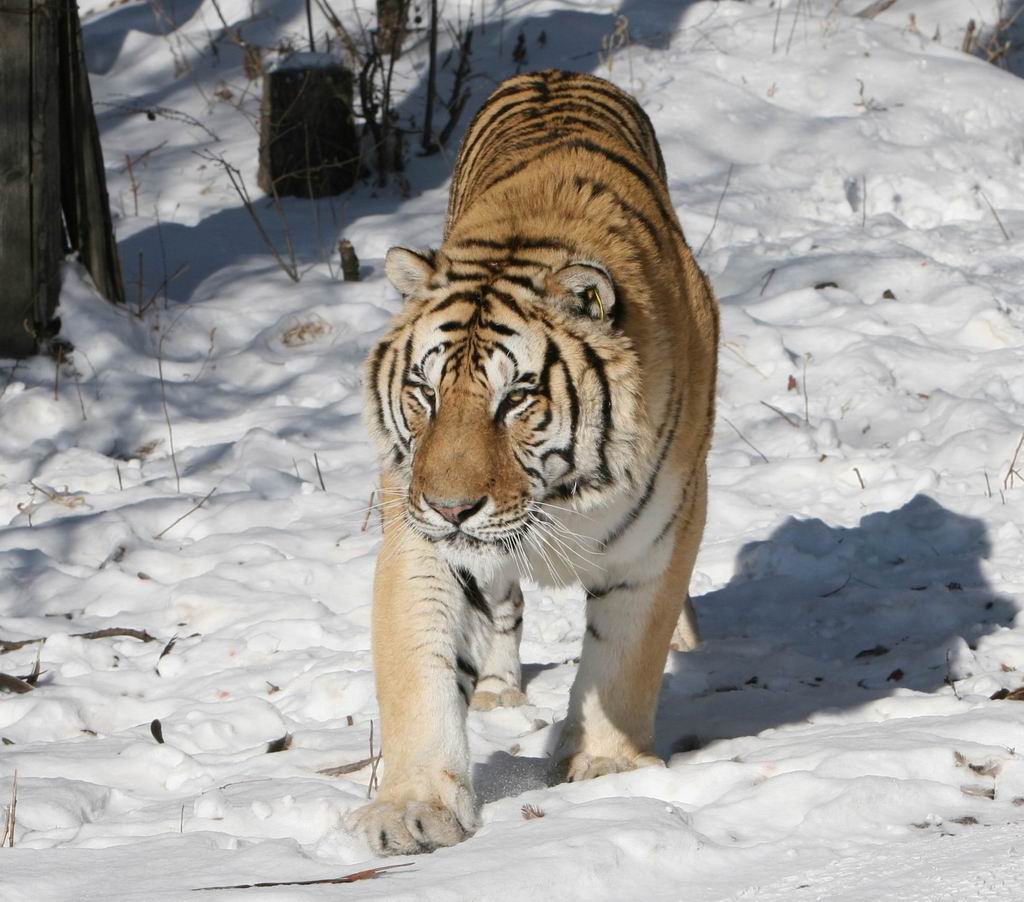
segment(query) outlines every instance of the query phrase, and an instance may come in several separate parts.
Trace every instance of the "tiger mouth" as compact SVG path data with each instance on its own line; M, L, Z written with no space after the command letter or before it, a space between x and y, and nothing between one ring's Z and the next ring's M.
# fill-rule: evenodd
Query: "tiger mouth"
M524 539L526 531L525 525L520 527L504 530L498 535L483 537L471 534L461 529L457 529L442 535L424 533L425 537L433 544L455 550L478 551L483 551L511 556L513 546Z

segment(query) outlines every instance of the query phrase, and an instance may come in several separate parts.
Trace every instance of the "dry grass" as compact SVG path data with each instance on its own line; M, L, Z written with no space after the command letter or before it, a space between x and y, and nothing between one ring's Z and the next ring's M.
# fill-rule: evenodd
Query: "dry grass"
M13 848L15 844L16 816L17 804L17 791L18 773L15 769L12 780L11 795L11 803L7 806L4 818L4 827L2 835L0 835L0 848L6 846Z
M158 533L153 536L154 539L159 539L165 535L168 531L193 513L200 509L205 503L216 491L216 486L189 510L184 514L179 517Z
M1022 448L1024 448L1024 433L1022 433L1011 460L1008 466L1006 475L1003 482L1004 489L1008 490L1013 488L1016 480L1024 482L1024 478L1018 468L1018 461Z
M318 770L318 773L329 776L336 777L359 772L365 768L371 766L378 760L377 757L369 757L347 764L334 767L330 767Z
M281 339L283 345L288 348L305 346L334 330L324 319L316 318L294 324L283 333Z
M545 816L545 812L537 806L532 804L527 804L522 806L521 811L523 819L526 820L541 818Z

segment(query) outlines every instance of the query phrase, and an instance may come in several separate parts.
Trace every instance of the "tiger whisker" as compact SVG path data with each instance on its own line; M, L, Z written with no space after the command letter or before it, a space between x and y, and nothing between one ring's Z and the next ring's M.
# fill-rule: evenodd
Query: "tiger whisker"
M532 534L563 561L572 574L575 581L580 582L579 575L573 563L563 549L562 543L560 543L544 529L543 524L535 520L531 522ZM550 569L554 574L554 569L551 565L550 559L546 559Z
M602 570L598 565L582 556L580 549L575 548L560 537L552 530L546 526L539 527L547 537L560 551L564 559L567 559L569 555L575 556L576 561L586 567L597 567ZM570 566L573 570L574 574L579 578L574 567L570 562Z
M582 518L591 522L595 522L593 518L587 515L567 507L548 502L540 501L535 499L531 499L530 504L553 509L563 513Z

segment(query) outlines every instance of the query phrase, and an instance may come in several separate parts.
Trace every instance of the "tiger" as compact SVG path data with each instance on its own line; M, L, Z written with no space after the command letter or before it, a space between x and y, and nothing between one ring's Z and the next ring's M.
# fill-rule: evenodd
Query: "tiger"
M664 161L650 120L634 97L599 77L551 69L508 78L495 89L468 126L456 161L442 240L437 250L389 249L384 273L405 304L364 365L365 417L378 448L383 538L375 573L372 608L372 646L382 739L383 774L376 799L347 818L377 854L410 854L452 845L474 833L480 819L470 775L466 711L525 704L519 654L524 608L521 578L542 586L583 585L587 618L581 657L553 755L554 779L574 781L665 763L654 752L654 713L669 648L691 649L699 639L688 587L707 515L706 459L713 427L718 335L717 302L685 239L670 198Z

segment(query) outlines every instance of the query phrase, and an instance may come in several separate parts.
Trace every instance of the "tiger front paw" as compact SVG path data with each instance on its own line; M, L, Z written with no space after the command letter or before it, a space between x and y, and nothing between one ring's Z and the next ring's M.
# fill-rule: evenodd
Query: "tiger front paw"
M498 707L516 707L526 704L528 700L526 694L517 688L508 687L497 692L482 690L477 690L473 695L470 706L473 710L488 711Z
M439 802L408 801L404 802L375 801L356 811L348 820L349 829L363 833L374 854L383 856L428 853L440 847L455 845L467 837L469 832L460 822L455 813Z
M363 834L374 853L380 855L395 855L429 853L438 848L457 844L470 836L478 824L475 801L468 782L445 770L437 781L437 791L431 793L403 792L382 790L382 797L355 811L346 820L346 828Z

